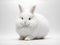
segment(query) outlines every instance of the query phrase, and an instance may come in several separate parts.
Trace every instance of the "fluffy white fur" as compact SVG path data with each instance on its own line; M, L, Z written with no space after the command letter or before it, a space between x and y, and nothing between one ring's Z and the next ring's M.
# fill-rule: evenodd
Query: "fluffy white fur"
M20 37L20 39L29 40L31 40L35 38L44 38L47 34L49 29L48 26L48 21L47 20L43 15L35 13L34 14L30 12L22 12L18 18L17 16L16 23L16 30ZM29 19L30 16L31 18L31 20L27 20ZM21 17L25 18L22 20ZM33 12L33 9L32 10Z

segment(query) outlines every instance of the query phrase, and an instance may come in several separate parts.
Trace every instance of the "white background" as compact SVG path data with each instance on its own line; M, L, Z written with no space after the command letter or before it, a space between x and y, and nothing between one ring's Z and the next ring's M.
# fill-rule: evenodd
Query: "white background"
M60 36L60 0L0 0L0 44L2 45L7 44L7 45L11 44L15 44L15 45L19 44L24 45L35 45L33 44L38 45L46 45L44 44L49 45L47 44L52 45L59 45L60 43L59 44L60 38L59 34ZM50 30L49 34L48 34L46 39L40 40L26 41L24 41L18 40L18 36L19 37L15 30L16 16L18 16L20 14L18 6L19 3L23 8L25 8L26 9L32 7L34 5L36 5L37 6L35 12L42 14L47 18L49 22L49 26Z

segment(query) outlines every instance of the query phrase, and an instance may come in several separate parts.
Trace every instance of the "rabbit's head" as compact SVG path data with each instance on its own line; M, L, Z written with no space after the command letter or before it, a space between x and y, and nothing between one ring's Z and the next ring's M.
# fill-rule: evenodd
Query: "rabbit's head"
M24 11L20 5L19 6L20 12L21 12L19 17L20 21L20 23L21 25L26 27L27 26L32 27L36 25L37 23L36 24L37 21L36 16L35 18L34 11L36 6L33 6L31 10L29 11L31 12Z

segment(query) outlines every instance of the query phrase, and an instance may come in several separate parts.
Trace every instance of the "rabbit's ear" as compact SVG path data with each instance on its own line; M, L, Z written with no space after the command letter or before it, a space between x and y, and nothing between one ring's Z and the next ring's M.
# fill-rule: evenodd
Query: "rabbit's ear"
M18 5L21 13L22 12L23 12L21 5Z
M34 13L36 6L33 6L31 10L31 13Z

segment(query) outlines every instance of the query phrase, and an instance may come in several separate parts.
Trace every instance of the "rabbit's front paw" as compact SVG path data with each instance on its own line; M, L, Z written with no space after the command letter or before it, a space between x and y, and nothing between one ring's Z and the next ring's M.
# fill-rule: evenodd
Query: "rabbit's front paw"
M26 40L29 41L27 40L32 40L34 38L32 36L28 36L24 39Z
M26 37L25 40L27 40L27 41L32 39L30 37Z

